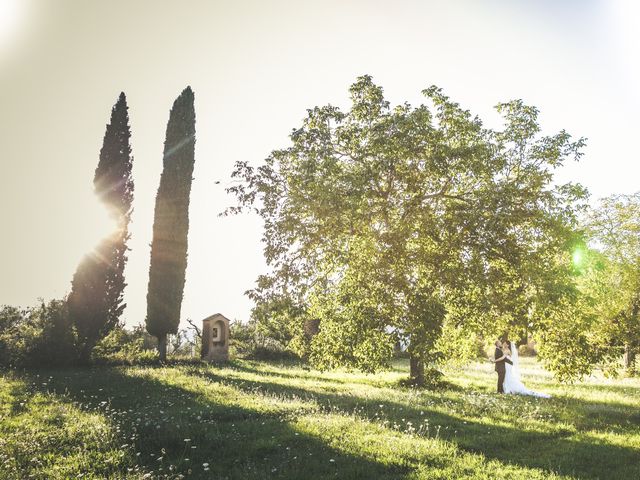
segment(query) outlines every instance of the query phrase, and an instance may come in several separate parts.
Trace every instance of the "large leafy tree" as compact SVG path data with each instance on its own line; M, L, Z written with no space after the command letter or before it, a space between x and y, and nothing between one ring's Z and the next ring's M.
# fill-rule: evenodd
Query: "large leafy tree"
M195 137L195 123L194 94L188 86L175 101L171 110L166 132L163 161L163 169L156 199L150 264L146 323L147 331L158 338L158 347L161 360L166 360L167 334L176 333L179 325L187 262L188 210L194 165Z
M350 365L370 372L386 364L399 337L408 341L413 381L423 382L425 364L436 364L436 345L446 318L466 327L493 333L509 330L518 334L542 319L542 308L533 309L565 294L572 281L568 253L576 225L572 204L586 193L575 185L552 186L553 170L568 158L579 158L582 141L573 142L565 131L553 136L540 136L536 110L517 101L497 106L505 121L505 129L493 132L434 87L423 92L432 106L403 104L392 108L369 76L363 76L350 89L352 105L348 113L332 106L311 108L302 126L291 133L292 146L274 151L258 169L239 161L233 175L240 182L229 189L240 201L231 214L251 207L264 219L264 254L273 271L259 278L257 288L250 294L259 302L286 297L304 313L293 316L302 335L305 321L319 320L319 333L306 343L300 334L294 344L318 366Z
M125 285L124 270L126 266L129 234L128 227L131 218L134 187L132 176L132 160L130 141L131 135L125 94L121 93L112 110L110 122L107 126L94 178L95 193L105 205L117 228L95 248L93 252L84 257L77 269L72 280L72 289L68 299L69 315L77 330L80 344L80 361L87 361L96 342L116 326L126 305L123 300Z

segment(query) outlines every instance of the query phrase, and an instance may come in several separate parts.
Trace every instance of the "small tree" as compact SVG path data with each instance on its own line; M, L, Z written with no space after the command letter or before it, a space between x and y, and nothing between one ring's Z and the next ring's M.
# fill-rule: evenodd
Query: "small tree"
M148 332L158 338L158 348L160 359L166 361L167 334L176 333L179 325L187 262L188 210L194 164L195 136L195 123L194 94L188 86L175 101L171 110L166 132L166 138L164 146L163 167L156 200L148 286L146 327Z
M132 163L128 109L125 94L121 93L117 102L112 109L111 120L107 126L94 178L95 193L106 206L117 226L116 230L100 243L97 248L83 259L75 273L72 282L72 289L68 299L69 315L78 332L81 361L87 362L94 345L118 324L119 319L126 306L123 301L124 290L125 286L124 271L127 260L127 242L129 238L128 226L131 218L134 186L132 175Z

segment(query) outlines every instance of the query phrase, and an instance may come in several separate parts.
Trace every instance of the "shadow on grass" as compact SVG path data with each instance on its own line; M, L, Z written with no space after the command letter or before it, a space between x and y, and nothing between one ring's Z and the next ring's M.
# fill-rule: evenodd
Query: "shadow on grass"
M372 375L369 377L364 377L362 373L357 372L358 376L353 378L328 378L322 375L320 371L313 369L306 364L301 362L293 362L275 365L274 368L298 368L304 372L299 374L256 368L255 365L264 365L264 363L253 360L238 360L226 363L223 367L238 371L255 374L266 377L273 377L289 379L318 381L329 384L360 384L365 385L380 386L384 384L377 379Z
M28 373L22 375L22 379L30 383L30 390L57 395L63 401L70 401L83 410L101 413L109 418L120 434L122 442L132 449L131 456L136 464L157 478L170 473L169 468L173 465L172 473L190 473L189 478L261 479L266 478L295 478L316 479L337 478L370 479L390 479L402 477L411 470L406 464L384 464L355 455L350 455L328 446L316 437L296 431L287 421L283 413L276 410L267 412L231 404L217 402L199 393L147 376L129 376L125 370L112 368L95 368L85 370L75 369L49 371L46 383Z
M585 429L595 429L600 428L609 429L613 428L624 431L628 431L629 425L637 424L640 428L640 408L631 407L627 404L610 401L606 402L591 401L557 394L550 403L568 406L583 413L581 426ZM299 375L256 368L255 364L239 363L234 362L226 366L232 370L273 378L320 382L329 384L352 385L364 385L374 388L400 388L407 391L412 388L404 377L397 381L378 382L373 378L366 380L336 379L323 377L321 372ZM422 395L432 399L441 400L443 392L453 392L457 393L470 391L493 395L495 394L495 383L475 385L470 389L445 381L438 387L418 389ZM449 400L461 406L465 405L464 401L460 397ZM484 380L489 376L495 376L494 371L486 373ZM516 396L511 398L527 399L527 397ZM592 390L600 387L590 386L585 386ZM528 398L532 402L545 401ZM237 379L238 382L245 382L245 379ZM308 394L313 391L308 389L304 389ZM616 391L616 393L629 393L625 392ZM196 367L194 371L202 370ZM627 387L617 387L622 390ZM610 385L610 389L617 388ZM571 420L577 420L574 416ZM228 377L224 377L225 382ZM544 386L539 389L544 390Z
M386 387L393 388L411 388L411 384L408 375L399 379L382 381L372 373L364 377L362 373L357 373L358 376L342 378L329 377L323 376L321 372L312 369L302 364L282 365L282 367L297 367L303 369L305 373L286 373L281 371L267 370L254 367L260 362L246 361L239 362L235 361L225 365L229 369L262 376L267 377L319 382L327 384L354 385L365 385L377 388L382 388ZM460 391L464 389L458 385L448 382L444 376L439 382L428 387L433 391L438 390ZM390 370L396 373L400 373L400 371L394 370ZM352 372L345 372L348 374Z
M440 438L449 441L465 451L478 453L501 462L584 479L601 478L640 478L640 450L604 443L597 440L589 441L571 428L557 428L548 432L519 429L516 425L512 427L465 419L438 411L428 405L418 405L412 406L378 398L361 397L347 393L320 392L301 387L270 382L241 379L220 376L211 369L192 369L187 372L214 382L220 382L250 394L260 393L285 398L313 401L329 412L358 415L370 421L379 422L384 420L402 425L409 421L416 425L428 418L432 436L437 431ZM533 402L573 402L573 407L584 410L592 409L611 410L611 404L563 398L547 400L527 399ZM639 408L632 412L627 408L628 413L605 417L629 429L629 422L640 415ZM499 402L504 397L496 397ZM583 426L579 430L589 430Z

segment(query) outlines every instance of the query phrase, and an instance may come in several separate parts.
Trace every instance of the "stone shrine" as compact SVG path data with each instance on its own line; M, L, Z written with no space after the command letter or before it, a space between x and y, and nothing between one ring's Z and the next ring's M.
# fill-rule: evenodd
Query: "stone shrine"
M206 361L221 362L229 361L229 319L218 313L203 319L201 358Z

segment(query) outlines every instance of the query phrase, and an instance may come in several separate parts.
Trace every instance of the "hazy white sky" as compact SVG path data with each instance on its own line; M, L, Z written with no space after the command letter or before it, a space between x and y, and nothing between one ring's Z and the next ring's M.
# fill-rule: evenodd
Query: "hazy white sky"
M224 193L235 160L258 163L273 149L287 146L290 129L299 126L307 108L328 103L347 107L347 88L359 74L371 74L392 102L420 103L420 91L433 83L492 126L498 120L492 108L497 102L520 98L540 109L543 128L550 133L563 128L575 136L589 137L582 162L565 167L559 177L584 183L595 197L639 190L640 180L636 144L640 90L640 11L634 0L507 0L394 1L354 0L291 1L25 0L0 0L0 304L32 305L38 297L51 298L65 296L79 259L109 230L105 210L93 196L92 180L110 111L120 91L125 91L130 109L134 163L135 197L124 317L129 325L144 322L154 199L160 176L165 128L171 103L187 84L196 92L197 134L195 176L191 198L188 271L182 314L197 321L217 311L231 318L248 319L251 303L243 294L265 268L260 245L261 225L255 217L218 218L217 214L234 200Z

